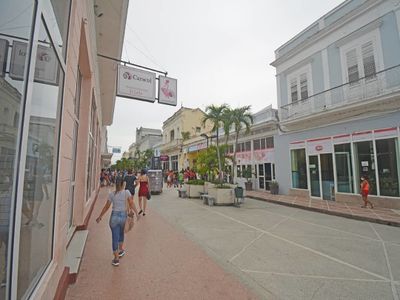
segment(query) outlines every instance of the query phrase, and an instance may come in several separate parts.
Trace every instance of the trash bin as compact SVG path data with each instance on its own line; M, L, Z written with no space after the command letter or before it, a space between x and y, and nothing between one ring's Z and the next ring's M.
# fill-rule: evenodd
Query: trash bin
M241 187L236 187L234 190L235 196L236 202L235 200L235 205L239 207L240 204L244 202L244 189Z
M243 198L243 192L244 194L243 190L244 191L242 187L237 187L234 189L235 195L235 197L238 198Z

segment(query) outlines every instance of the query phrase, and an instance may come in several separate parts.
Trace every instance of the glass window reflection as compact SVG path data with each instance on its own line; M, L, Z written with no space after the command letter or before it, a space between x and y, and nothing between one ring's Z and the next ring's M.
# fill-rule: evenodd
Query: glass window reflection
M0 284L0 299L5 299L6 295L6 291L10 285L6 275L9 268L8 262L9 247L9 235L13 233L11 221L11 215L13 207L12 199L15 197L13 192L15 188L14 175L15 177L18 137L20 130L20 116L23 103L22 95L25 82L23 77L16 79L10 78L9 73L10 65L12 64L11 55L14 45L19 42L28 43L30 36L34 5L34 1L26 0L15 1L13 0L2 0L0 6L0 118L0 168L2 175L0 178ZM26 65L26 54L21 61L22 69Z
M35 64L35 70L32 96L30 109L31 113L29 124L22 209L22 223L20 233L20 245L18 279L18 298L27 296L40 278L51 259L52 253L53 230L57 157L59 134L58 130L59 118L59 108L61 101L61 96L63 77L63 73L56 55L53 44L42 22L39 35L39 39Z

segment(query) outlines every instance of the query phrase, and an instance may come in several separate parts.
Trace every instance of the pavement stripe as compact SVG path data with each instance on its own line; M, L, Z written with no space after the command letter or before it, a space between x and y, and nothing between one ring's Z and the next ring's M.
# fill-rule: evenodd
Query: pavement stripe
M371 223L368 223L377 236L380 240L382 245L386 261L387 266L389 273L391 286L394 300L399 300L399 296L397 292L397 290L394 283L394 279L391 266L387 252L386 246L380 234L379 234Z
M261 233L259 236L254 239L248 244L244 247L243 247L241 251L240 251L230 259L229 258L229 262L231 262L239 256L254 243L261 238L264 234L265 233Z
M367 236L351 232L335 228L324 225L319 224L307 221L289 216L289 217L285 215L277 213L270 212L265 209L267 208L256 208L259 209L263 209L266 213L283 217L287 217L288 219L315 226L328 229L342 233L359 237L373 241L379 241L379 239L375 239Z
M307 275L297 274L287 273L273 272L263 271L253 270L243 269L240 271L242 271L246 273L255 273L273 275L291 277L311 278L314 279L335 280L355 281L366 282L389 282L388 280L378 279L365 279L357 278L337 277L322 276L314 275Z
M272 237L280 240L300 248L306 250L323 257L340 264L354 269L370 275L381 279L385 281L391 281L391 280L383 276L346 262L316 250L302 245L267 231L249 224L224 214L203 206L197 204L196 205L215 214L217 214L238 223L254 229L264 233Z

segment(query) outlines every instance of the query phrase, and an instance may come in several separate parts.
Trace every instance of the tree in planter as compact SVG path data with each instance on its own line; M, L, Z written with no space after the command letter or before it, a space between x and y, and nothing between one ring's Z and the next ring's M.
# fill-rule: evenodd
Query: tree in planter
M200 152L197 158L196 164L195 168L196 168L198 173L203 176L207 175L209 177L208 180L212 180L215 173L219 172L219 162L221 162L221 167L223 171L226 168L227 162L226 163L227 158L223 154L225 151L225 146L220 146L218 151L217 146L210 146L210 147ZM218 154L221 156L218 158Z
M236 165L237 165L236 161L237 147L239 135L244 125L245 129L245 134L248 134L250 131L250 127L253 123L253 118L250 112L250 110L251 106L249 105L233 109L230 113L230 119L234 128L235 136L235 144L233 158L233 171L235 174L236 170ZM251 169L250 171L250 177L251 175Z
M246 190L252 190L252 183L251 181L253 173L252 174L251 166L247 166L243 171L241 175L242 175L242 177L246 178L245 187L246 185Z
M218 177L221 183L222 168L220 152L219 143L219 133L218 129L219 129L222 123L224 110L228 107L226 104L223 104L219 106L215 105L210 105L206 107L205 111L206 113L202 121L202 122L204 126L207 121L211 121L213 125L212 130L216 132L216 147L218 163L218 172L219 176Z

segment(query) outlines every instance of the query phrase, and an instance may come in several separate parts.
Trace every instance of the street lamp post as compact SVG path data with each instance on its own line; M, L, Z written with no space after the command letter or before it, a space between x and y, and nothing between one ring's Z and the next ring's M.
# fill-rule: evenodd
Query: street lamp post
M209 146L209 136L207 134L203 133L201 134L200 135L200 136L205 138L207 142L207 149Z

